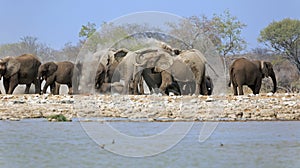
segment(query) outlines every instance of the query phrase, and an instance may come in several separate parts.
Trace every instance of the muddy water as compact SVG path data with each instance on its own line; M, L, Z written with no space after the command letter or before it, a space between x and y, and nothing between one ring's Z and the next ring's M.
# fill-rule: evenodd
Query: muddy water
M300 165L300 122L296 121L292 122L220 122L217 127L210 137L204 142L199 143L199 133L203 124L200 122L194 123L191 129L183 139L173 147L166 151L153 156L145 157L128 157L110 152L90 138L78 121L59 123L48 122L42 119L32 120L22 120L17 122L9 121L0 121L0 167L143 167L251 167L296 167ZM121 122L108 123L114 128L125 134L132 136L150 136L162 131L169 127L172 123L162 122ZM117 138L114 143L119 143Z

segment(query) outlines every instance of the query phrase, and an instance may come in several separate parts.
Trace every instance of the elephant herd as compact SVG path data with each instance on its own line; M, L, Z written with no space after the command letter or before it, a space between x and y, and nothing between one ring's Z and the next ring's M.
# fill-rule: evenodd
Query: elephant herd
M145 94L143 83L145 82L151 93L157 91L164 95L168 95L171 92L176 95L193 94L197 95L202 94L206 95L212 93L213 86L211 78L205 74L206 70L205 65L207 61L203 54L199 51L195 49L185 50L182 51L176 48L172 48L165 44L163 44L159 47L144 48L136 51L130 51L124 48L117 50L110 50L107 56L104 56L97 69L95 80L95 88L100 92L117 92L125 94Z
M80 71L76 69L73 63L68 61L60 62L47 62L43 64L41 62L37 57L31 54L26 54L14 57L10 56L0 59L0 78L4 77L3 78L3 85L6 93L11 94L13 93L18 84L26 84L25 94L28 94L32 82L35 86L35 93L38 94L45 93L49 85L52 94L58 94L60 84L66 84L69 89L69 94L73 94L73 88L74 82L73 77L76 77L75 73ZM41 89L41 84L44 79L46 82L42 90Z
M201 52L195 49L182 50L171 47L163 42L159 47L144 48L139 50L133 51L124 48L118 49L109 49L104 56L102 55L97 67L90 68L97 68L95 75L92 75L94 79L93 85L95 90L101 93L138 94L145 94L144 86L148 86L150 93L160 93L163 95L168 95L172 93L175 95L211 95L213 91L213 79L206 74L206 68L207 60ZM32 83L35 85L35 93L38 94L46 93L47 88L50 86L50 90L52 94L59 94L59 88L61 84L67 85L69 89L69 94L80 93L78 89L82 75L82 63L75 64L69 61L57 62L47 62L42 64L40 60L35 56L30 54L13 57L5 57L0 60L0 78L3 78L3 86L7 94L12 94L18 84L26 84L25 94L29 94L29 89ZM251 61L244 58L239 58L234 61L229 69L230 79L229 86L233 84L234 95L243 95L243 85L247 85L253 92L253 94L259 94L260 89L263 77L271 77L274 85L272 93L276 92L277 85L274 71L270 62L262 61ZM45 80L44 88L41 88L41 83Z
M145 82L151 93L158 91L164 95L168 95L171 92L176 95L211 95L213 91L213 79L206 74L206 59L202 53L196 49L182 50L177 49L163 43L160 47L145 48L135 51L130 51L124 48L117 50L111 49L106 56L104 56L97 69L95 80L95 89L103 93L108 92L112 93L116 92L126 94L144 94L143 82ZM277 86L275 74L271 63L264 61L251 61L244 58L239 58L234 61L230 68L230 81L229 86L233 84L234 95L243 95L243 85L246 85L251 88L254 94L259 94L263 78L268 77L272 78L274 87L272 93L276 92ZM239 89L239 93L237 92L237 88Z

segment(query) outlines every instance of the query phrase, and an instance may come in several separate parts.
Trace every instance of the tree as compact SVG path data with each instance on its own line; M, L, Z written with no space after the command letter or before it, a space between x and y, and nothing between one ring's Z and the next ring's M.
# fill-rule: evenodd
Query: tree
M196 46L202 46L196 43L203 43L203 40L208 39L215 45L217 50L220 55L225 56L229 54L234 54L238 53L246 48L246 44L245 40L241 36L241 31L246 25L238 20L237 17L231 15L229 10L225 10L223 14L219 15L215 14L211 20L204 15L200 17L194 16L189 17L182 20L178 23L166 23L170 28L170 34L171 34L181 39L186 42L189 47L193 48Z
M216 35L221 42L216 45L218 51L219 51L220 55L225 56L229 54L229 53L234 54L238 53L246 48L246 41L241 37L241 33L243 28L247 25L243 23L237 19L237 17L231 15L229 10L225 10L222 14L218 15L214 14L214 16L212 19L212 25L214 26L214 30L216 30Z
M263 43L267 46L273 49L274 51L284 55L290 62L296 65L300 73L300 53L299 55L300 49L300 20L287 18L277 22L275 21L274 21L261 31L259 36L258 41Z
M79 33L79 37L81 37L85 39L87 39L92 36L95 31L96 33L96 25L97 24L93 23L88 22L87 25L82 25L81 29Z
M27 36L23 36L25 37L21 37L19 42L15 43L5 44L0 46L0 56L4 57L5 56L16 56L21 55L26 53L31 54L33 54L43 59L44 61L44 59L48 60L49 58L53 59L56 51L47 45L39 42L37 37Z
M213 23L205 16L203 15L199 17L197 16L192 16L181 20L177 23L173 22L169 22L165 24L170 28L170 35L172 35L183 41L186 45L181 47L184 48L196 48L200 50L203 54L206 50L207 46L205 42L210 41L215 45L219 44L221 40L217 38L214 33L214 28L211 24ZM172 42L174 46L179 45L175 43L177 42Z
M61 49L59 53L60 57L60 59L64 60L68 60L74 62L75 62L81 48L81 46L79 42L77 45L72 45L72 43L70 42L67 43L65 43L63 48Z
M84 37L84 41L81 42L85 44L84 45L83 48L88 50L94 52L98 49L105 49L113 46L118 42L121 40L130 38L132 34L134 34L140 32L155 31L159 31L159 29L145 24L139 25L141 24L124 24L118 25L114 23L111 23L103 22L100 27L100 28L97 32L96 29L96 24L92 23L88 23L86 26L82 26L81 30L79 34L80 37Z

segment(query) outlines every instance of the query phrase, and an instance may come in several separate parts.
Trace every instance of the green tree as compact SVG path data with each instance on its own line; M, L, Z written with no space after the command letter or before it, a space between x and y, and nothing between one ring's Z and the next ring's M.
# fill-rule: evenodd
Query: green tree
M216 13L212 19L212 24L211 24L216 32L215 37L216 35L221 42L216 44L217 49L220 54L220 55L225 56L231 53L231 54L235 54L240 52L246 49L246 41L242 38L241 33L243 28L247 25L238 20L237 16L232 16L229 10L224 10L223 14L217 15Z
M293 19L287 18L280 21L274 21L261 31L259 36L258 41L263 43L267 46L273 49L273 51L277 52L284 55L290 62L296 65L300 73L300 53L299 55L300 49L300 20L296 19Z
M203 46L198 49L208 45L204 44L205 39L209 39L216 48L219 54L223 56L230 54L234 54L238 53L246 48L246 42L241 36L242 29L247 26L245 24L238 20L238 18L230 14L229 10L225 10L221 15L214 14L212 20L203 15L200 17L196 16L192 16L184 19L177 23L166 23L170 28L170 34L175 36L181 39L186 42L189 47L193 48Z
M90 38L96 31L96 25L97 24L93 23L88 22L87 25L82 25L81 29L79 33L79 37L84 38L84 40Z

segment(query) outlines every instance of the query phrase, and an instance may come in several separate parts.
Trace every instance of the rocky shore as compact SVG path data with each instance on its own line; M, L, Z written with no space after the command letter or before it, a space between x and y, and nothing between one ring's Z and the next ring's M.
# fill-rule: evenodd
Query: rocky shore
M224 95L202 96L171 96L149 95L76 95L72 96L68 95L25 95L21 94L15 95L0 95L0 120L12 120L16 121L27 118L47 118L50 116L61 114L70 120L81 119L85 121L94 120L108 120L115 121L119 120L132 121L263 121L286 120L300 120L300 93L287 93L265 94L263 93L259 95L246 95L242 96Z

